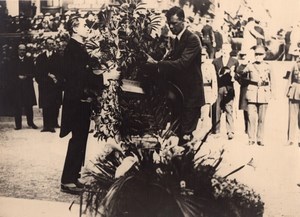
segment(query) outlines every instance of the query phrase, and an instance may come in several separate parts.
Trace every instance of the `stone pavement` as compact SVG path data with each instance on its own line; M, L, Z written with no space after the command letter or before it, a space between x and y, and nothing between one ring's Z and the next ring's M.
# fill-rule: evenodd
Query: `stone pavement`
M34 200L14 198L0 197L0 217L79 217L79 206L75 203L69 211L70 204L66 203L49 201Z
M78 197L59 192L60 177L69 138L60 139L57 133L41 133L42 120L38 114L36 120L39 130L30 129L25 126L21 131L14 131L13 118L0 118L0 197L0 217L54 216L79 216L78 207ZM284 95L286 81L281 78L285 73L280 64L286 63L279 63L273 66L277 83L277 99L271 101L267 112L266 129L266 147L247 146L247 136L243 131L242 115L241 111L236 111L236 134L234 139L230 141L226 137L224 116L221 125L222 132L219 138L211 136L201 151L207 153L219 152L221 148L225 149L224 158L217 172L221 175L225 175L247 162L253 158L253 166L247 166L240 171L228 177L235 178L240 182L252 187L257 193L261 194L262 198L265 203L265 217L298 217L300 212L300 187L296 187L300 180L300 148L296 146L285 146L286 140L288 108L287 100ZM95 157L103 146L90 135L87 152L87 165L90 166ZM70 213L69 206L75 200L73 207Z

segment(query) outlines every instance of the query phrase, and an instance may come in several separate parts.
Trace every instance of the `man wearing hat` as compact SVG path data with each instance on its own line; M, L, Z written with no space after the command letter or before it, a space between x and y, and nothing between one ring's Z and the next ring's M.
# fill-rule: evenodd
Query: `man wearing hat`
M258 146L264 146L264 132L265 116L269 101L274 92L274 78L272 75L272 70L270 65L263 60L266 52L265 47L259 45L254 47L255 61L247 66L244 70L245 73L247 73L248 84L246 94L246 98L248 105L248 114L249 116L248 129L249 145L254 145L256 140ZM257 125L257 130L255 133L256 127Z

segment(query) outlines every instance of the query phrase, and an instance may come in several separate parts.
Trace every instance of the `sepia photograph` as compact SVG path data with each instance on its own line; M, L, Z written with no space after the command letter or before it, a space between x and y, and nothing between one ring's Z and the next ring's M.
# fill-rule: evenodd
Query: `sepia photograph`
M0 0L0 217L298 217L300 211L300 0L42 0Z

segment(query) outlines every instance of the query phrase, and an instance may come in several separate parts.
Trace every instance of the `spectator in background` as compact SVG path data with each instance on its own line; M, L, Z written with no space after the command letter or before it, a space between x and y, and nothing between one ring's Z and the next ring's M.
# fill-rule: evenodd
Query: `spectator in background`
M208 53L210 59L213 59L215 55L214 47L216 47L215 37L213 29L211 25L211 20L210 16L207 15L206 18L206 23L203 27L201 31L202 35L202 45L207 48L206 49Z
M290 37L291 43L289 53L291 54L292 58L292 60L296 60L300 50L300 22L299 20L295 26L294 26L292 31L291 32Z
M256 32L258 32L261 36L262 34L263 38L257 37L256 40L256 45L260 45L265 46L265 38L264 38L265 36L263 27L260 25L260 21L256 20L255 19L255 24L254 28Z
M300 61L299 52L297 58L297 59L293 67L288 79L287 88L286 94L289 100L289 106L288 127L288 145L293 145L297 139L299 142L299 138L300 117ZM297 142L299 147L300 147L300 143L298 142Z
M220 134L220 125L221 115L223 111L226 113L226 121L227 135L229 140L234 139L234 128L233 111L234 89L233 83L236 70L239 64L238 60L230 56L232 50L230 44L224 44L222 51L222 56L213 60L213 64L215 68L215 72L217 76L218 84L218 95L216 103L214 103L213 108L212 120L213 126L213 134Z
M238 82L240 85L239 105L239 109L242 110L243 110L244 124L245 128L245 132L247 135L248 131L248 123L249 119L248 110L248 106L246 98L246 94L248 83L246 76L246 72L245 74L244 71L246 67L249 63L250 62L248 56L247 58L247 54L242 51L238 53L239 58L238 59L240 64L237 69L237 72L235 78Z
M215 44L215 48L214 46L215 53L221 52L221 51L223 44L223 38L222 34L219 30L219 28L214 28L214 32Z
M55 132L55 127L59 127L57 118L59 109L61 105L62 101L62 86L61 63L60 57L55 51L55 42L53 38L48 38L45 42L46 47L46 51L39 55L36 60L36 80L38 84L39 90L39 107L43 109L43 128L40 132Z
M20 130L22 127L22 109L24 108L27 119L28 126L34 129L38 128L33 121L33 105L36 105L36 98L34 90L33 82L34 72L34 64L32 59L26 56L26 47L23 43L18 46L18 56L14 58L10 61L10 72L13 75L12 84L15 88L14 93L15 117L16 130Z
M259 39L264 40L264 36L255 30L255 26L257 25L253 17L249 17L248 20L247 24L245 26L243 33L243 38L242 45L241 49L244 50L242 51L248 54L253 53L253 49L252 48L257 45L258 38Z

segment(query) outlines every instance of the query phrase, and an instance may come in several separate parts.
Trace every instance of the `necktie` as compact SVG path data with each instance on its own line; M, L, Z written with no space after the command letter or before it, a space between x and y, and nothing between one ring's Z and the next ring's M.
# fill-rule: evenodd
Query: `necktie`
M178 47L179 41L177 37L176 37L174 41L174 49L175 51Z

